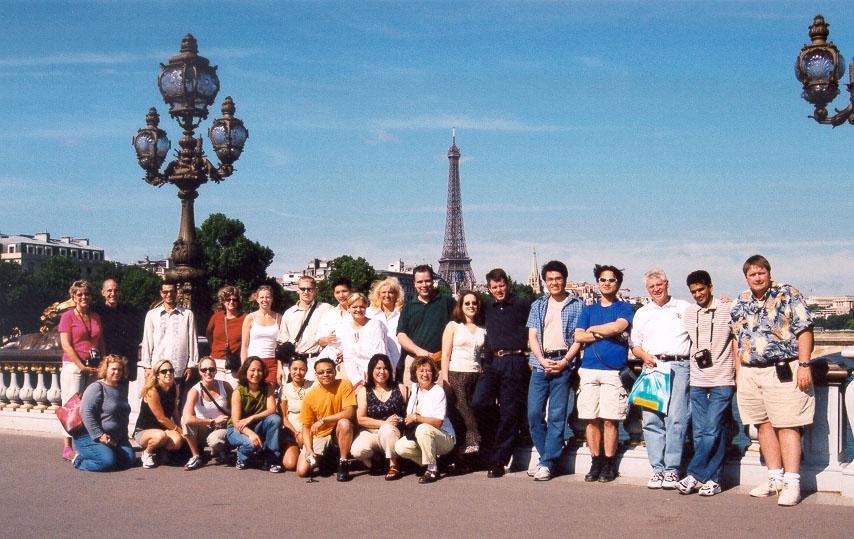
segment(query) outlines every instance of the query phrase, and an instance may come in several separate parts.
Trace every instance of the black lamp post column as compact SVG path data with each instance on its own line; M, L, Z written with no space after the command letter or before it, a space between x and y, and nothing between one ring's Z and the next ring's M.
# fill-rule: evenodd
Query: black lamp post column
M159 128L159 116L155 108L151 108L146 118L147 127L139 130L133 140L139 164L146 171L145 182L158 187L170 182L178 188L178 196L181 201L181 218L178 237L173 245L172 258L174 265L166 274L166 281L178 285L181 303L191 309L193 284L206 276L201 264L201 248L195 234L194 202L198 195L197 189L209 180L219 183L234 172L233 163L239 158L248 137L248 131L241 120L234 117L235 107L231 97L226 97L222 105L222 116L213 122L208 132L213 147L221 163L215 167L204 155L202 137L195 138L195 129L208 114L208 108L214 101L220 87L215 65L211 66L206 58L199 56L195 38L189 34L183 38L180 53L171 58L168 65L162 64L158 84L162 96L170 108L170 114L184 130L175 157L161 174L160 169L171 146L165 132Z

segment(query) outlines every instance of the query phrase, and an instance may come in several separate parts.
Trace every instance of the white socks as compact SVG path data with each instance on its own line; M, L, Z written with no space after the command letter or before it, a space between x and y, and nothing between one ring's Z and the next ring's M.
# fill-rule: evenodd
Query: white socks
M782 468L778 469L772 469L768 468L768 475L769 479L772 479L776 481L782 482L784 479L784 471Z
M799 482L800 476L798 473L787 472L783 474L784 483L791 486L799 486Z

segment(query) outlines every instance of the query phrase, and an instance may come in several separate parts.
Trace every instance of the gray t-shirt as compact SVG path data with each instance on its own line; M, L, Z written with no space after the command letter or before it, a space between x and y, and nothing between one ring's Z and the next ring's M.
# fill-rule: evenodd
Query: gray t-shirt
M127 394L127 387L124 383L115 387L100 381L90 385L85 391L81 400L81 407L80 412L82 420L90 437L95 440L105 432L113 438L118 440L127 439L130 410Z

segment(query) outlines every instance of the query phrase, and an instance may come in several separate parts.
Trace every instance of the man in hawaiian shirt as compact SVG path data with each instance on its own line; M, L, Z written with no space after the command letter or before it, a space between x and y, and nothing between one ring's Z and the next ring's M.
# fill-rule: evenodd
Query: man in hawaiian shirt
M736 370L738 410L743 423L757 426L761 452L768 469L768 481L750 491L750 496L765 497L778 494L778 506L793 506L801 501L799 467L802 453L800 428L813 422L815 403L810 366L811 353L813 349L813 319L800 292L792 286L771 279L769 261L761 255L754 255L746 260L742 268L749 288L738 297L731 311L734 356Z

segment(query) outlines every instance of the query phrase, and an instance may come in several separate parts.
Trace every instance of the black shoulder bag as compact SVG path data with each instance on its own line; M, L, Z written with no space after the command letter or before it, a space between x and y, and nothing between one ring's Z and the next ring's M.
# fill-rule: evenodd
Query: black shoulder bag
M307 326L319 302L315 301L309 310L293 342L289 342L279 343L276 348L275 355L276 359L285 363L290 363L295 355L296 353L296 346L300 341Z
M235 372L240 369L241 363L240 354L230 351L230 346L227 327L228 323L227 314L224 310L223 315L226 341L225 358L226 368L231 371Z

